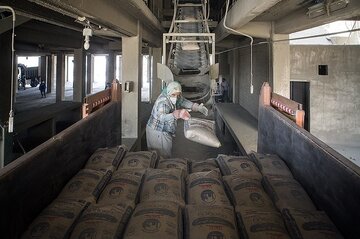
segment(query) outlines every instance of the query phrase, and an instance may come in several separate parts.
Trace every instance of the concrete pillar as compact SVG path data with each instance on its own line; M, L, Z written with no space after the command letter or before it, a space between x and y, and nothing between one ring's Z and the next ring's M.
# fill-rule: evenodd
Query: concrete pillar
M280 42L276 42L272 43L272 78L273 92L289 98L290 96L290 46L288 41L282 41ZM285 39L289 38L289 35L281 34L272 34L272 40L275 41L281 39Z
M240 101L240 80L239 67L238 67L240 63L239 60L239 50L235 50L231 53L232 55L232 61L230 61L232 65L231 66L231 80L229 83L230 86L232 86L232 101L235 103L239 103Z
M92 85L93 79L93 61L93 57L91 53L88 53L86 57L86 62L87 60L86 66L87 64L86 75L86 94L91 94Z
M40 82L43 81L47 82L47 61L46 56L41 56L40 59Z
M150 84L150 100L151 102L155 102L158 96L160 95L161 91L162 84L161 80L157 78L157 63L161 63L162 59L162 49L160 48L151 48L152 56L153 56L152 67L152 73L153 71L152 78Z
M115 78L115 55L113 51L110 51L107 57L107 65L106 74L107 78L106 83L110 83L110 85Z
M46 55L47 61L47 74L46 81L47 89L47 93L51 93L52 89L53 81L52 74L53 68L53 64L52 55L48 55L47 57Z
M141 55L142 43L142 38L141 34L140 25L138 25L138 35L133 37L122 37L123 61L123 66L122 77L123 81L122 88L122 138L138 138L140 131L139 108L140 104L141 88L140 89L142 74L142 59ZM131 81L132 87L132 92L125 92L125 85L127 81Z
M82 48L78 49L74 49L74 82L73 101L76 102L82 102L82 101L86 94L85 95L86 89L85 90L86 74L86 53Z
M64 92L65 88L65 54L61 52L57 54L57 58L56 77L56 102L60 102L64 100L65 96Z
M11 32L7 32L0 35L0 53L1 51L0 58L0 85L1 83L0 92L0 120L1 124L8 121L11 101L11 65L12 67L11 58ZM16 78L18 77L13 77Z

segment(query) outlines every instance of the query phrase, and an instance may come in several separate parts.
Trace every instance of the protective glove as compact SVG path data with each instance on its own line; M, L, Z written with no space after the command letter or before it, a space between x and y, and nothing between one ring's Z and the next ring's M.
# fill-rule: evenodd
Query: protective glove
M200 105L196 103L195 102L192 108L194 111L200 112L204 115L207 116L208 114L208 110L203 104L202 102Z
M174 117L177 119L181 118L181 119L185 120L189 120L191 116L190 115L188 111L184 109L179 109L181 110L175 110L173 113Z

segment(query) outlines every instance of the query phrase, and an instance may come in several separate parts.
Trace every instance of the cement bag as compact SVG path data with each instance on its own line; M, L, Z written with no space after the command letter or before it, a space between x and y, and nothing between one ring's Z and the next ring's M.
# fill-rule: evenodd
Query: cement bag
M140 196L140 202L155 201L172 201L178 203L184 207L185 201L184 202L185 191L185 182L182 170L172 169L152 169L147 171L142 187L142 190Z
M70 239L76 239L89 238L93 239L114 238L122 238L126 225L130 217L133 208L125 204L115 204L113 205L108 205L104 206L98 205L92 205L84 211L78 222L75 227L71 235Z
M203 172L193 173L188 176L187 183L187 203L189 204L206 206L215 205L231 205L226 195L222 181L220 173L217 171L212 171L208 172Z
M328 217L325 212L321 211L309 211L298 209L285 209L282 211L285 223L290 234L293 239L341 239L343 238L335 226Z
M188 160L184 158L170 158L168 159L163 159L159 160L157 167L159 169L169 169L174 168L182 170L188 175L190 164Z
M302 187L296 180L292 178L280 177L270 177L266 176L264 179L264 186L266 191L276 206L280 211L286 208L292 208L312 210L316 210L316 208L306 192Z
M243 178L238 175L231 175L223 177L226 187L229 190L233 204L241 207L251 207L255 209L271 209L276 210L271 200L264 190L262 186L261 181L254 179Z
M214 158L209 158L211 159L206 159L205 161L197 162L193 162L191 168L191 172L194 173L201 172L205 172L214 170L218 168L218 166Z
M257 165L264 176L278 176L289 177L293 177L292 173L291 172L283 160L281 159L276 155L264 154L260 154L254 152L250 154L250 157L254 159L254 161Z
M127 151L126 147L123 145L122 145L110 148L100 148L96 150L94 154L90 157L85 166L85 168L89 169L98 170L109 170L113 171L117 169L121 161L125 155Z
M113 173L113 174L111 179L103 191L99 198L97 203L103 205L115 204L127 202L130 205L135 205L142 178L134 174L122 173L121 171L117 171Z
M128 152L122 161L119 167L119 169L139 169L154 168L157 162L158 158L156 151L140 151L136 152Z
M236 225L234 211L232 206L204 206L186 205L185 221L186 225L185 224L186 232L184 238L189 239L219 239L238 239L238 233Z
M249 159L247 156L232 156L222 155L220 154L216 159L221 171L224 176L227 175L240 175L245 178L259 179L260 181L262 178L262 176L259 170L255 164L251 161Z
M215 133L215 122L213 121L203 119L195 118L190 118L189 120L185 121L184 126L184 134L186 138L192 141L208 146L218 148L222 145L221 144Z
M127 226L123 239L183 239L182 224L182 215L180 206L176 203L168 201L153 201L151 202L146 202L138 204L135 210L132 215L130 220Z
M31 238L42 239L46 239L51 238L58 239L69 238L71 232L73 228L75 222L82 212L89 204L84 201L76 201L60 200L58 199L54 201L40 213L40 214L31 224L26 232L22 236L23 239Z
M282 218L280 213L274 210L268 209L269 210L263 209L243 207L236 207L236 212L240 234L240 238L251 239L291 239L287 232Z
M136 169L120 169L116 170L113 174L129 174L138 176L142 178L145 175L146 169L138 169L134 168Z
M111 177L111 172L106 172L88 169L83 169L77 173L66 185L61 192L58 197L59 199L76 200L83 200L94 203L97 199Z

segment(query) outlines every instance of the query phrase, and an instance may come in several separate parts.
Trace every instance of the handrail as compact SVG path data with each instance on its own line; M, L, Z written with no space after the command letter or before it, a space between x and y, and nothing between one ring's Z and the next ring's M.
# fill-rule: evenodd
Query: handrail
M121 101L121 87L117 80L114 80L111 87L102 91L89 95L84 98L84 102L82 106L82 118L86 117L90 114L101 108L108 103L112 101L117 101L117 102Z
M264 82L263 87L262 85L261 92L260 103L264 105L271 106L281 113L286 116L293 121L300 127L304 128L305 111L303 109L302 104L299 103L295 101L289 99L278 94L272 92L271 88L268 82Z

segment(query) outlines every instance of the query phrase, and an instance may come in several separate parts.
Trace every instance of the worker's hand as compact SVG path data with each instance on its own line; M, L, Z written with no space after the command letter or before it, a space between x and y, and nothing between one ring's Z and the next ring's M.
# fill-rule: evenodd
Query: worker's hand
M182 110L175 110L173 113L174 117L177 119L181 118L181 119L185 120L189 120L191 116L190 115L188 111L184 109L180 109Z
M196 103L195 102L192 108L195 112L196 111L200 112L204 115L207 116L208 114L208 110L203 104L202 102L200 105Z

